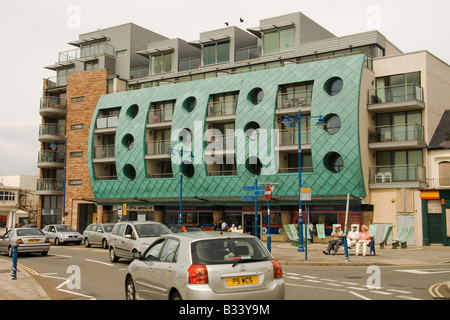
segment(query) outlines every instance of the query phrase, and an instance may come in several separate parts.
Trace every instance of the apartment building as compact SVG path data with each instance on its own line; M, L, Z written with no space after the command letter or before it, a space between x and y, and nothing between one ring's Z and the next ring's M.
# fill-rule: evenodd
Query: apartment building
M200 33L198 40L170 39L131 24L115 27L81 35L79 40L69 43L80 48L59 54L58 63L48 67L58 73L56 79L45 79L41 110L43 120L39 137L42 144L38 165L42 170L37 192L40 196L40 224L65 221L81 231L92 221L116 221L126 207L126 219L153 220L169 223L178 223L181 206L183 223L202 225L206 230L220 219L242 226L246 232L255 233L255 219L259 235L270 226L274 239L283 240L283 224L297 222L299 210L299 166L302 187L310 190L302 204L304 216L314 224L325 224L328 235L334 223L344 224L347 195L350 195L350 224L379 224L382 235L385 227L394 226L394 237L406 228L415 232L409 244L423 245L421 191L428 188L428 146L440 119L448 107L450 80L449 65L426 51L404 54L377 31L337 37L300 12L262 20L259 26L243 30L233 26ZM244 188L260 183L275 183L269 219L264 196L248 202L243 196L256 196ZM324 127L314 126L319 118L325 123ZM285 119L294 120L287 127Z

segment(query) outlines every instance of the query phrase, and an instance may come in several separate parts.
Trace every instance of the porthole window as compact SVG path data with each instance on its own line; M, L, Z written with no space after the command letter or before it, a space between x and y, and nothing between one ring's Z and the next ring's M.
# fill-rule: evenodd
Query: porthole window
M122 142L122 144L129 150L131 150L133 148L134 144L134 138L131 134L127 134L123 137Z
M256 175L254 174L259 175L261 174L262 164L259 158L254 156L248 157L245 163L246 168L251 174Z
M245 135L251 140L255 140L259 137L260 133L260 125L256 122L252 121L248 123L247 123L244 128Z
M125 177L131 180L134 180L136 177L136 171L134 167L130 164L126 164L123 169L123 173Z
M324 160L324 166L330 171L334 173L338 173L339 172L343 169L344 163L342 156L338 153L334 152L330 152L325 155Z
M328 95L333 96L337 95L342 89L343 87L343 82L341 78L337 77L332 77L325 82L324 89L327 93Z
M336 133L340 130L341 126L341 120L339 116L335 114L330 114L326 116L325 115L324 120L325 124L324 129L327 133L331 134L335 134Z
M189 97L184 101L182 106L183 110L187 112L188 113L192 112L195 108L197 103L197 101L195 97Z
M191 130L187 128L182 128L184 129L181 129L179 134L178 137L179 141L183 143L185 146L190 145L191 142L193 137L192 134Z
M183 175L188 178L192 178L193 177L195 173L195 169L192 163L188 161L184 160L186 161L183 161L182 166Z
M127 115L130 119L134 119L137 115L139 111L139 106L136 104L132 104L128 109L126 113Z
M260 88L256 88L252 90L251 90L248 95L247 98L250 104L251 103L252 105L256 105L258 104L263 100L264 96L264 91Z

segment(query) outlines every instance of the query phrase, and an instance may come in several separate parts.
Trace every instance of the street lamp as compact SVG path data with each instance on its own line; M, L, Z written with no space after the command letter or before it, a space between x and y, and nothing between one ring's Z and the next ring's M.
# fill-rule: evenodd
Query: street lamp
M180 165L180 191L179 218L179 224L182 224L182 191L183 171L183 153L184 155L183 145L180 150L176 150L172 148L170 150L169 154L170 156L174 156L178 154L180 155L180 160L181 158ZM194 156L192 152L190 152L190 158L194 158Z
M53 140L49 147L54 151L56 151L58 144L64 144L64 149L65 147L64 154L64 170L63 189L63 195L62 214L62 224L65 224L65 207L66 187L66 173L67 153L67 138L65 138L65 140L61 141L57 141Z
M288 114L285 115L282 122L286 127L288 129L295 129L294 121L298 123L298 174L299 186L298 193L299 215L299 219L298 223L299 227L299 243L298 252L304 252L303 241L303 231L302 227L303 223L302 209L301 194L301 188L302 184L301 179L301 121L302 117L300 108L299 107L297 116ZM325 122L321 114L318 116L303 116L303 118L319 118L315 126L323 127L325 126Z

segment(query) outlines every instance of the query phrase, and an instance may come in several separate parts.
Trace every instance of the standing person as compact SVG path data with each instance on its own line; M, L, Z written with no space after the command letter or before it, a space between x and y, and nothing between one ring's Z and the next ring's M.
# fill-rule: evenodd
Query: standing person
M328 249L323 251L324 254L329 255L331 250L332 248L333 250L333 255L335 255L336 254L338 250L340 245L343 243L342 239L343 237L343 233L341 229L340 225L336 225L335 228L334 232L331 234L332 238L332 239L329 243L327 248Z
M359 236L359 232L357 230L357 225L353 225L352 228L352 229L347 235L347 242L349 250L353 245L355 245L356 244Z
M227 224L224 220L221 220L220 225L222 231L228 231L229 228Z
M356 244L356 256L360 255L359 254L360 247L362 244L363 248L363 256L366 256L367 246L370 242L371 241L370 236L369 230L367 226L363 224L362 228L362 232L359 234L358 241Z
M310 235L310 243L313 243L314 233L314 226L311 221L308 226L309 227Z

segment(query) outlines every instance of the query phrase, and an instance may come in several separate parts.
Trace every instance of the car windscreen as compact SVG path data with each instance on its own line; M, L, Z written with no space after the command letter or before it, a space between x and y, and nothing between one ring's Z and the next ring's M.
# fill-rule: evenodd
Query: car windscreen
M44 235L42 231L38 229L18 229L17 232L17 236L42 236Z
M66 225L64 226L57 226L56 228L58 233L59 232L76 232L76 230L70 226Z
M107 233L111 233L114 227L114 224L110 224L112 225L103 225L104 229L105 232Z
M193 262L195 264L220 264L259 261L265 261L272 260L268 252L262 244L255 238L229 238L227 239L211 239L198 241L191 243L191 250Z
M139 237L141 238L150 237L158 237L162 235L168 234L170 233L164 226L157 224L136 224L135 227Z

